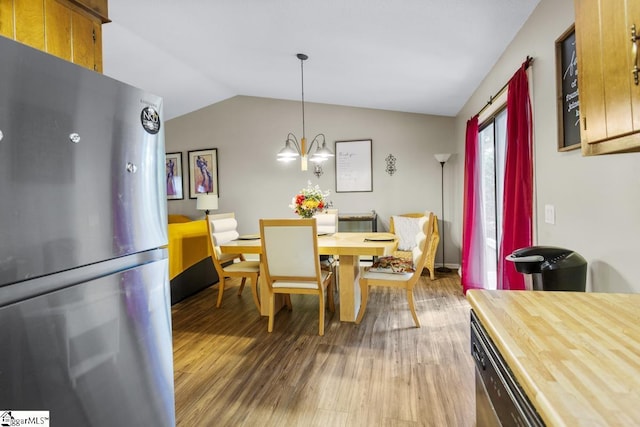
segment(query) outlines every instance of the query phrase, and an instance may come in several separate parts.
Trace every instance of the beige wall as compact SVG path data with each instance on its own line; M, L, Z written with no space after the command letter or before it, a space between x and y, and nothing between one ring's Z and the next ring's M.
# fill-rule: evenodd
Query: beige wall
M458 152L464 153L464 133L467 120L481 109L490 96L506 82L528 55L535 58L532 70L536 187L537 243L570 248L582 254L589 262L588 289L603 292L640 292L640 276L637 239L640 235L640 174L638 170L640 154L622 154L584 158L579 151L557 152L557 128L555 86L556 79L554 42L574 21L573 0L542 0L537 8L498 62L456 118L456 140ZM458 247L461 237L463 162L456 165L455 201L454 238ZM544 222L544 204L555 205L556 222L553 226Z
M301 138L301 102L238 96L166 122L166 138L167 152L183 151L185 169L188 150L218 148L220 189L219 212L234 211L239 221L241 234L258 232L258 219L264 217L289 217L293 215L288 206L293 196L310 181L332 191L330 198L339 211L353 213L374 210L379 213L379 229L387 229L390 214L430 210L439 215L441 203L441 166L432 156L436 153L449 151L454 131L454 118L306 103L306 133L309 140L320 132L324 133L333 151L335 140L372 139L373 192L355 193L335 193L335 168L332 160L324 164L324 173L318 180L312 172L312 164L307 172L300 171L299 163L285 164L276 161L276 154L283 147L288 131ZM168 211L196 217L203 215L195 210L195 201L186 195L184 201L168 201ZM385 159L390 153L396 157L397 172L391 176L385 172ZM447 248L447 258L457 262L456 248ZM445 193L450 192L448 172L445 176ZM188 189L185 170L185 194Z

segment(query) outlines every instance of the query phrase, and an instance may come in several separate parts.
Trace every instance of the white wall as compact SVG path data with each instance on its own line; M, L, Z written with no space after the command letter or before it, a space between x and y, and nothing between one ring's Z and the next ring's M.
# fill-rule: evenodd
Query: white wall
M576 251L585 257L589 264L587 288L599 292L640 292L640 274L638 256L640 229L640 153L590 157L583 157L579 151L557 152L556 80L555 67L555 41L574 21L573 0L542 0L527 22L489 74L456 118L456 137L457 151L463 154L466 121L479 111L487 101L513 74L529 54L535 59L532 72L534 123L534 134L536 185L537 244L566 247ZM455 163L455 213L451 220L454 225L454 238L458 246L461 239L462 216L463 162ZM544 223L544 204L555 205L556 223L552 225Z
M388 229L388 216L399 213L432 210L439 216L441 208L441 166L432 156L437 153L450 151L453 143L454 118L309 103L305 103L306 133L309 141L319 132L325 133L329 145L335 152L335 140L372 139L373 173L373 192L355 193L335 193L335 166L332 160L325 162L323 175L318 179L314 176L312 162L307 172L300 171L299 163L286 164L276 161L276 154L283 146L288 132L292 132L300 139L302 132L300 102L238 96L166 122L166 138L167 152L183 152L183 164L185 199L181 201L168 201L168 212L188 215L194 218L203 215L195 209L195 199L188 199L187 152L193 149L218 148L220 192L219 212L234 211L239 221L241 234L258 232L258 219L264 217L290 217L294 214L288 207L293 196L310 181L332 191L330 199L341 212L354 213L375 210L379 215L378 230ZM385 159L390 153L396 157L397 172L391 176L385 172ZM460 259L456 249L447 243L447 263ZM445 194L451 194L448 163L445 169Z

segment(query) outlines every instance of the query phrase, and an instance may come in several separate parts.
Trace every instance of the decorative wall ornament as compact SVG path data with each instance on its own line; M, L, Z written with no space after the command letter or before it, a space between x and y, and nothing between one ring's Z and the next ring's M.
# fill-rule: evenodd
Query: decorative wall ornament
M390 154L385 158L386 164L386 169L385 167L386 172L390 175L392 175L397 171L396 164L396 158L391 154Z
M316 164L314 168L314 174L318 179L323 173L323 169L321 165L320 164Z

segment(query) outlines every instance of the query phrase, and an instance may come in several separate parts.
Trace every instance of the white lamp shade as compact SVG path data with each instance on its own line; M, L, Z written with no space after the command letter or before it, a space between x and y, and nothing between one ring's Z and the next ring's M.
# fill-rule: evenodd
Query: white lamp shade
M434 156L438 162L442 163L446 163L450 157L451 155L451 153L442 153L440 154L435 154Z
M196 208L199 210L218 210L218 199L217 195L213 194L198 194L197 197L197 201Z
M285 161L291 160L294 159L300 155L296 149L292 146L290 140L285 141L285 147L281 150L279 152L277 156L278 160Z

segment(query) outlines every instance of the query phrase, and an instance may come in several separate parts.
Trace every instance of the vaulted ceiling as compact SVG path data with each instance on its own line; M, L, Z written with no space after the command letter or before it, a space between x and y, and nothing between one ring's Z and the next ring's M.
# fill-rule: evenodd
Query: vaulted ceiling
M237 95L299 100L301 96L300 62L295 55L303 52L310 57L304 64L305 101L350 106L449 116L456 115L528 18L540 0L202 0L109 0L110 22L103 27L104 74L164 97L165 119L173 118Z

